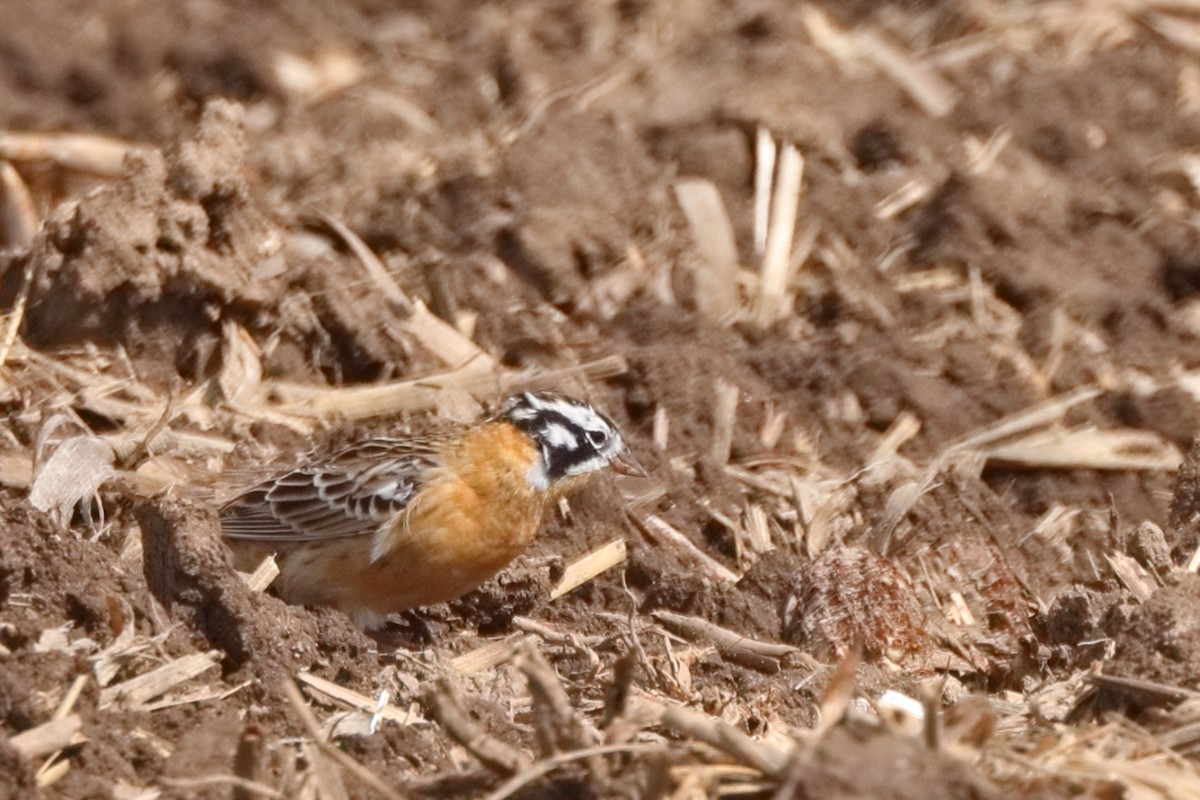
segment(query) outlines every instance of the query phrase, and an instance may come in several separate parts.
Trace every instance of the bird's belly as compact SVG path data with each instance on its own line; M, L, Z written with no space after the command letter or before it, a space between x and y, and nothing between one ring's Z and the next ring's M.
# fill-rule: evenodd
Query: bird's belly
M474 492L453 484L431 487L403 519L397 520L390 530L381 555L372 562L373 537L359 537L300 545L281 555L281 572L275 587L282 598L292 603L333 606L361 621L380 619L388 614L451 600L467 593L498 573L527 547L541 526L543 509L540 503L484 501Z

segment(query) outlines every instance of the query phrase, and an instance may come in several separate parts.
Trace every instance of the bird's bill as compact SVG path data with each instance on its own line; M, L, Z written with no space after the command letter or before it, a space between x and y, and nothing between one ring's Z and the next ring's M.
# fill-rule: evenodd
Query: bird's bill
M615 456L611 462L611 466L616 473L623 475L644 478L649 476L644 469L628 450L624 450Z

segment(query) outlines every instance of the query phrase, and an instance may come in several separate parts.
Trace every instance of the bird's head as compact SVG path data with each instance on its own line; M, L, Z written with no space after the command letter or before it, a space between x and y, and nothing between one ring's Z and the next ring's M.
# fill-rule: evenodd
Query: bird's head
M630 453L615 423L586 402L559 394L544 392L526 392L507 399L501 409L498 416L529 436L538 448L542 462L530 477L530 482L540 489L548 489L571 478L583 477L609 466L620 474L645 476L645 472Z

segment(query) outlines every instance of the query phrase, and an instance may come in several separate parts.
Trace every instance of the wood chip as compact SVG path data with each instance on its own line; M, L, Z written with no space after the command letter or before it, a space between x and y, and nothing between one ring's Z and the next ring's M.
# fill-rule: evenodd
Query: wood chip
M1200 544L1190 557L1185 567L1186 571L1194 574L1200 571Z
M749 504L745 511L745 533L751 549L755 555L761 555L775 550L776 546L771 535L771 521L767 512L760 504Z
M28 759L35 759L80 743L87 741L79 732L82 725L81 717L76 713L64 717L52 720L22 732L10 738L8 744Z
M550 599L554 600L570 592L608 570L624 562L627 556L627 546L623 537L604 544L581 558L567 565L559 582L550 592Z
M264 592L280 574L280 569L273 554L264 558L255 569L253 573L239 573L247 586L254 592Z
M970 627L976 625L976 620L964 596L960 591L954 590L949 593L949 597L954 611L956 624L965 627Z
M32 460L25 454L6 453L0 455L0 486L21 489L28 489L32 481L33 475L33 467Z
M118 703L135 706L145 703L165 693L178 684L197 676L218 665L221 655L219 651L212 650L207 652L193 654L179 658L156 669L123 682L103 689L100 696L100 708L106 708Z
M1130 592L1139 603L1146 602L1158 587L1153 578L1137 561L1124 553L1115 552L1105 554L1105 559L1119 580Z
M880 462L895 456L903 445L913 439L921 431L921 421L909 411L903 411L895 419L876 445L868 461L869 464Z
M319 50L309 58L285 51L276 52L272 60L273 73L280 87L300 100L311 103L341 91L359 82L367 70L359 56L351 50L334 46Z

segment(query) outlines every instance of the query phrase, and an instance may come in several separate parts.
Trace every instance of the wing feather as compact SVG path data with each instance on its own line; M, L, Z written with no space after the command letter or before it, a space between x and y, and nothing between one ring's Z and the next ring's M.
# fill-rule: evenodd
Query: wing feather
M307 542L374 534L393 515L407 506L426 480L429 472L442 464L433 443L420 440L377 439L350 446L321 461L308 464L257 486L225 506L220 513L222 533L228 538L277 542Z

